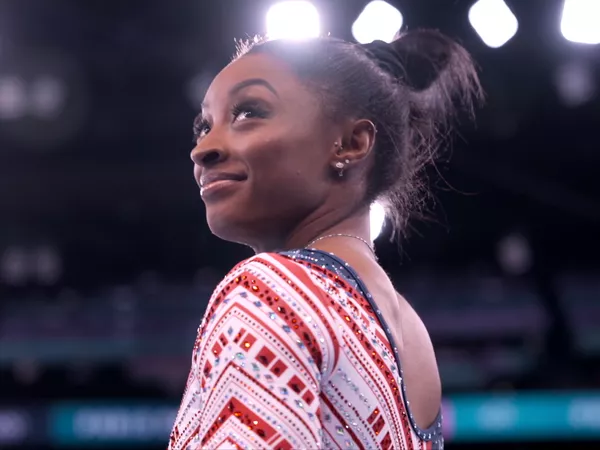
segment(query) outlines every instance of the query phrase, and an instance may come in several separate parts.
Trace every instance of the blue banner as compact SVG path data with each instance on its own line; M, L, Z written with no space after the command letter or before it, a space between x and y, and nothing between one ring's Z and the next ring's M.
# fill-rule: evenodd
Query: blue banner
M512 395L495 395L485 394L452 396L445 406L445 428L449 439L462 442L471 441L485 441L489 442L567 439L600 439L600 395L596 392L572 394L558 393L516 393Z
M73 445L77 446L94 445L103 446L111 444L131 444L140 445L167 442L177 411L176 406L147 404L133 405L98 405L64 403L52 408L50 412L50 424L51 442L56 445Z

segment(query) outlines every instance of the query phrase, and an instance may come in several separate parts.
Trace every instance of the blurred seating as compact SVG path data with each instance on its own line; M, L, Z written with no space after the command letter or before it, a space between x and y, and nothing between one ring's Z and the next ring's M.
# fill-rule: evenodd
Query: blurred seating
M113 286L85 295L71 291L61 292L52 302L40 296L14 301L4 301L0 306L0 365L7 370L27 362L35 362L43 375L48 367L66 366L64 378L77 377L82 366L95 374L98 367L111 367L137 381L161 386L161 392L178 390L187 373L191 348L213 286L199 278L195 284L160 282L156 280L124 286ZM472 390L517 383L533 371L541 353L548 322L543 308L532 287L522 280L487 277L458 277L418 274L399 284L399 288L421 315L430 332L436 348L441 374L446 390ZM600 355L600 333L595 325L600 317L600 307L597 301L599 281L591 277L565 275L561 278L560 287L571 327L575 330L577 349L587 356Z

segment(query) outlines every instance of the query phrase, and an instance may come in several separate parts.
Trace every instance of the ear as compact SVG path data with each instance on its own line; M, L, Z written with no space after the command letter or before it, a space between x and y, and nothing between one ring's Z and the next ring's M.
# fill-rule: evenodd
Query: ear
M355 166L356 164L366 160L370 154L374 146L376 133L376 129L374 125L370 120L364 119L350 121L345 128L344 138L336 145L334 157L334 162L341 161L347 163L349 167Z

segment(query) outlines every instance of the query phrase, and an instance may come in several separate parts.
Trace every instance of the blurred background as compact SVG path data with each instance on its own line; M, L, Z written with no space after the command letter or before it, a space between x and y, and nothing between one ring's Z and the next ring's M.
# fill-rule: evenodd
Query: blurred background
M600 441L600 187L600 93L600 2L596 0L397 0L386 3L355 0L316 1L287 9L270 0L130 0L126 1L0 0L0 448L165 448L189 368L193 340L215 282L251 251L210 236L190 163L192 121L209 82L234 53L235 40L259 33L323 33L360 42L390 38L398 28L434 27L461 41L477 60L488 99L474 126L460 126L452 151L431 174L435 198L429 219L412 222L410 240L390 245L384 230L376 245L385 268L425 321L435 345L445 390L444 408L447 448L546 448Z

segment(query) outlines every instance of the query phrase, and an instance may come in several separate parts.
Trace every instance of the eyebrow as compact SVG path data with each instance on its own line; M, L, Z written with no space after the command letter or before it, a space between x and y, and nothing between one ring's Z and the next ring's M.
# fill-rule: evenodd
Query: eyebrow
M264 79L260 78L252 78L240 82L236 84L233 88L231 88L229 92L229 96L233 96L241 90L254 85L262 86L271 91L276 97L280 97L275 89L269 82Z
M269 82L264 79L260 78L250 78L242 81L238 83L231 88L229 92L229 97L232 97L240 91L248 87L253 86L263 86L271 92L279 99L279 95L273 86ZM201 105L201 109L205 109L208 105L204 103Z

